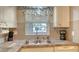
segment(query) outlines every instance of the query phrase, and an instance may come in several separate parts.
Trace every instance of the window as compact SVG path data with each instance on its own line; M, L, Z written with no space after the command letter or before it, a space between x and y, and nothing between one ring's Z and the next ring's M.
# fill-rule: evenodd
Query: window
M28 7L25 11L25 34L28 35L49 35L49 22L48 24L49 20L48 22L49 13L49 9L46 7L45 6L43 10L43 7ZM28 10L28 8L29 8L29 9Z
M27 24L26 22L25 29L25 34L28 35L49 35L49 30L48 32L49 28L47 23L39 23L35 22L37 23L29 22Z
M47 24L45 23L33 23L33 32L39 33L42 32L46 32L47 30Z
M47 29L47 23L33 23L33 29L32 27L33 33L35 33L37 35L47 35L48 33L48 29L47 31L48 27Z

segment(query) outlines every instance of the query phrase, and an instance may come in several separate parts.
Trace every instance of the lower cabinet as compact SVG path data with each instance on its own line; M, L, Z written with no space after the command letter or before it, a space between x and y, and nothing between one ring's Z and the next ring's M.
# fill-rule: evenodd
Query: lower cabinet
M20 52L78 52L79 50L78 46L53 46L51 47L24 47L20 49Z
M26 48L21 48L20 52L53 52L53 47L36 47L28 48L24 47Z
M78 46L56 46L55 49L56 52L78 52Z

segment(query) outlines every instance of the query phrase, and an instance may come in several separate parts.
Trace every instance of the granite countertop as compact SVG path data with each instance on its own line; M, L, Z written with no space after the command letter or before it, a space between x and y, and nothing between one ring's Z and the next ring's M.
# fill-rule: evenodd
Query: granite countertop
M26 40L16 40L12 42L8 42L2 43L0 45L0 52L16 52L24 45Z
M49 47L53 46L51 47L56 46L78 46L79 44L77 43L76 43L69 41L64 41L60 40L56 40L51 43L47 43L46 45L46 43L38 44L29 43L31 44L25 44L21 47L29 47L27 48L32 47Z

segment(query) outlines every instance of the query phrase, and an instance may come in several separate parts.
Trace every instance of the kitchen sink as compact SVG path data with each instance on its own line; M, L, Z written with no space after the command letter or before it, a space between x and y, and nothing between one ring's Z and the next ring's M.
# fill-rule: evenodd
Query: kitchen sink
M70 44L70 41L60 40L36 40L32 41L34 40L32 40L26 41L26 44L31 45L42 45L53 44L53 45L56 44Z
M30 41L26 41L26 44L31 45L42 45L51 44L53 43L49 40L36 40L32 41L28 40Z

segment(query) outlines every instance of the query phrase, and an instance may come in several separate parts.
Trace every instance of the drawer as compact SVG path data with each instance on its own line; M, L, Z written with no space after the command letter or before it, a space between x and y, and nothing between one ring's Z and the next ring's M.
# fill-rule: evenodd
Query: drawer
M56 46L55 49L55 51L64 52L78 52L78 46Z
M53 47L36 47L38 48L35 47L33 48L21 48L20 52L53 52Z

